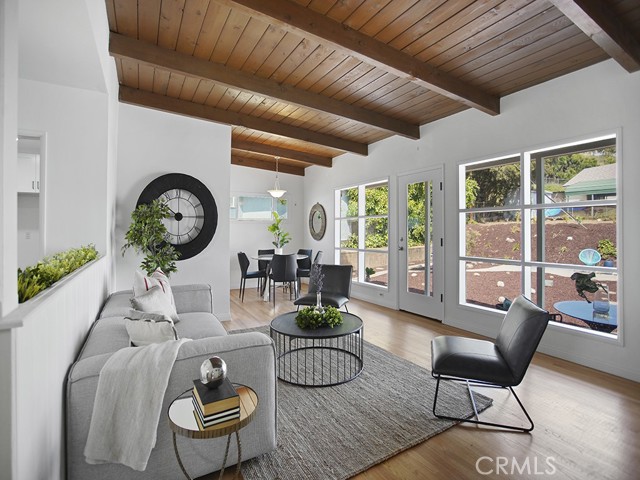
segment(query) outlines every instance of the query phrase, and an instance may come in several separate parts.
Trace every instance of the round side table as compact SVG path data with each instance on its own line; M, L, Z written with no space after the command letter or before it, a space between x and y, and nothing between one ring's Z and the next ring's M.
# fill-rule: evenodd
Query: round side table
M182 471L188 480L192 480L185 468L180 457L176 441L176 434L193 439L208 439L227 436L227 440L224 458L219 478L222 479L227 461L228 453L232 434L235 434L238 452L238 460L234 478L238 478L241 468L241 444L238 432L252 421L259 402L257 394L247 386L234 384L236 390L240 397L240 417L232 424L221 427L213 426L200 431L196 422L192 399L191 388L178 396L170 405L167 412L168 420L173 436L173 445L177 460Z

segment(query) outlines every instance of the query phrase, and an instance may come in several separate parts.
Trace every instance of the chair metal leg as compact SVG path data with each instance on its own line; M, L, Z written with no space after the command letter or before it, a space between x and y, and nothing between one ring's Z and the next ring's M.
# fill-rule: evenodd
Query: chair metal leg
M474 382L467 379L463 379L438 375L432 373L432 375L437 381L433 405L433 414L438 418L456 421L490 426L525 432L530 432L534 429L534 424L530 416L514 390L511 386L506 387L494 384L482 382ZM516 400L527 419L530 425L526 427L480 421L475 401L471 387L471 383L487 387L508 388L511 392ZM436 413L437 402L440 384L440 380L459 381L465 381L467 385L469 394L476 420L466 418L454 417Z

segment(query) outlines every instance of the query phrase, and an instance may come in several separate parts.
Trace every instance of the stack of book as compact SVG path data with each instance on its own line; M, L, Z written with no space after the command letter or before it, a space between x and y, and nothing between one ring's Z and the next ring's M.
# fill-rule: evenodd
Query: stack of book
M240 418L240 398L231 382L226 377L222 384L215 389L210 389L203 385L199 379L193 380L194 385L192 399L194 407L194 415L200 431L210 427L222 428L230 425Z

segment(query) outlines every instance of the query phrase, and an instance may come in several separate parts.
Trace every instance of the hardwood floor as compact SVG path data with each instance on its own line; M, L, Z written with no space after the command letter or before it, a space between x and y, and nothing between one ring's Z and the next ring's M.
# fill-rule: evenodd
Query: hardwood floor
M354 477L359 480L440 479L512 478L597 479L637 479L640 468L640 384L542 354L536 354L522 384L517 388L517 392L536 424L532 434L513 433L465 425L458 425ZM363 318L365 340L430 370L430 339L445 334L476 336L471 334L416 315L392 310L353 299L349 304L349 311ZM231 291L231 321L223 323L228 330L267 325L274 316L295 309L279 289L275 310L272 303L262 302L249 287L243 304L238 300L238 290ZM494 404L482 416L486 419L518 422L520 412L515 400L502 391L484 389L480 392L494 398Z

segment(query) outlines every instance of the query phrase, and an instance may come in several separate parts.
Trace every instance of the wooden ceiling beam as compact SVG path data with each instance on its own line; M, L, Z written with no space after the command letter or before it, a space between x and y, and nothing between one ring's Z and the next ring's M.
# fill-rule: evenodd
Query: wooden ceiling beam
M634 72L640 70L640 42L633 34L621 21L613 10L603 0L550 0L556 7L610 56L629 72Z
M324 44L328 42L335 48L364 62L370 64L470 107L475 108L492 115L498 115L500 111L500 99L445 72L417 60L412 56L312 10L287 0L215 0L217 3L240 9L248 14L278 25Z
M306 163L311 165L315 165L327 167L332 167L332 158L280 147L264 143L260 143L241 140L236 140L232 138L231 148L234 149L257 153L273 157L277 157L289 159Z
M202 59L187 55L115 33L110 32L110 54L116 58L128 59L191 77L212 81L230 88L235 88L276 99L302 107L309 108L352 120L412 139L420 139L420 130L418 125L411 124L370 110L348 104L335 99L257 76Z
M248 115L224 110L175 98L149 92L120 85L119 98L121 102L132 104L163 111L230 125L240 126L255 130L300 140L362 155L368 155L368 145L361 143L308 130L301 128Z
M276 170L274 162L245 157L244 156L232 153L231 156L231 164L236 165L272 171ZM304 167L300 167L292 166L287 164L279 163L278 169L280 173L285 173L302 176L306 175Z

